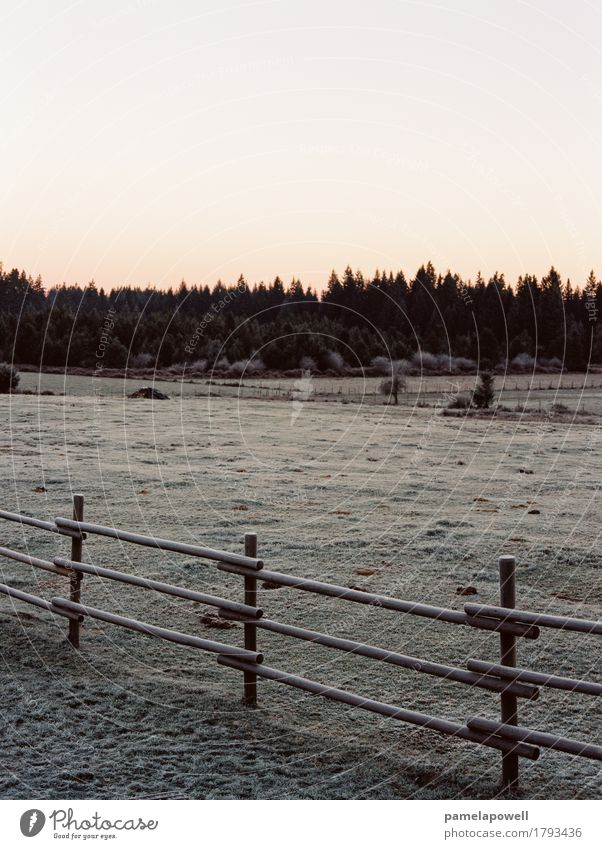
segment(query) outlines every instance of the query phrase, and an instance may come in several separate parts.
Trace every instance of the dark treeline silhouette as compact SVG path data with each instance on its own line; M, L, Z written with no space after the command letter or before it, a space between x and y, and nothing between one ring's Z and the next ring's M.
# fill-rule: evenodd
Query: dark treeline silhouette
M245 367L284 370L303 368L340 370L382 366L384 362L421 359L423 366L443 370L450 356L465 369L485 361L492 367L507 365L581 370L602 360L602 332L598 318L602 305L602 285L592 272L577 290L553 268L541 279L526 274L511 287L498 272L486 282L479 274L474 282L465 282L455 273L438 274L429 262L409 281L402 272L376 272L370 280L348 267L340 277L333 271L321 296L295 279L287 286L277 277L273 283L249 286L242 276L235 285L189 286L183 282L176 291L124 286L107 292L91 283L85 287L62 285L45 290L40 279L34 280L24 272L0 270L0 360L39 367L130 368L164 368L180 364L200 369Z

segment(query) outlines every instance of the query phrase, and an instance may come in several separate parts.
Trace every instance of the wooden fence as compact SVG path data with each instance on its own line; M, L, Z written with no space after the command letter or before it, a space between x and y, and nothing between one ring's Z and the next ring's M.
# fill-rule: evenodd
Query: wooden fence
M499 559L500 607L467 603L462 610L447 609L266 570L257 555L257 535L245 534L245 555L154 537L85 522L83 495L74 495L72 519L58 517L51 522L0 510L0 518L71 538L71 557L48 561L1 546L0 556L69 578L69 598L45 599L0 583L0 592L15 600L31 604L68 619L68 641L79 650L82 622L88 617L171 642L217 654L218 664L243 672L243 702L248 706L256 706L258 676L338 702L501 751L503 790L516 789L519 776L519 758L538 759L542 747L602 762L602 747L588 741L583 742L525 727L518 724L518 699L533 700L539 697L541 686L595 697L602 695L602 684L524 669L517 666L517 639L538 639L542 627L602 636L602 622L516 610L515 559L508 555ZM500 634L500 664L494 664L473 658L458 668L265 618L257 603L257 577L271 584L429 619ZM493 721L476 715L463 724L368 698L267 666L257 646L257 632L262 629L290 638L302 640L492 692L500 697L500 721ZM82 576L91 575L213 606L222 618L244 623L244 646L232 646L111 613L81 603ZM234 601L84 562L82 547L87 535L96 535L212 561L218 569L244 578L244 602Z

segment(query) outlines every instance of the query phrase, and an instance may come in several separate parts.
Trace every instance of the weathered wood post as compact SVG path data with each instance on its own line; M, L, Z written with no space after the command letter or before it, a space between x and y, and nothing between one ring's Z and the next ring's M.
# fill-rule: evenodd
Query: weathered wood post
M81 589L82 573L78 572L74 572L70 579L70 600L76 603L80 603L81 595ZM80 621L72 618L69 622L69 630L68 639L74 648L80 649ZM80 522L84 520L84 496L81 494L73 494L73 519ZM73 536L71 543L71 561L82 562L82 551L83 535L81 534L77 537Z
M515 608L516 602L515 556L506 555L499 558L500 603L503 608ZM505 790L512 790L518 787L519 771L519 762L518 755L511 753L503 753L502 758L502 785ZM501 665L515 667L517 662L516 643L516 638L513 634L500 632L500 649ZM508 692L502 692L501 697L501 722L506 724L515 726L518 724L517 697Z
M253 672L244 672L244 690L243 701L245 705L255 707L257 703L257 675ZM244 603L250 606L257 607L257 578L253 576L244 576ZM255 622L244 622L244 645L247 650L257 651L257 628ZM257 533L245 533L245 556L257 558Z

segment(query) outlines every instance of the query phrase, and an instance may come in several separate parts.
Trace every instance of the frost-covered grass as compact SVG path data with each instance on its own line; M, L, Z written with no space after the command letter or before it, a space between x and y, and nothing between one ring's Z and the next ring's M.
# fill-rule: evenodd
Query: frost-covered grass
M168 402L123 399L123 394L0 398L5 425L0 438L4 507L44 518L68 514L71 492L83 491L90 520L242 552L244 531L256 530L266 567L461 610L457 587L472 583L479 592L469 600L497 602L496 558L503 552L517 554L519 604L528 608L599 619L602 594L598 549L600 429L576 422L524 422L448 419L429 408L306 403L294 410L290 402L176 396ZM362 798L495 796L500 773L498 753L261 681L258 710L241 708L241 674L218 667L213 656L150 639L93 620L85 624L79 656L65 642L65 622L1 596L0 600L2 719L0 797L156 797ZM260 605L273 618L460 666L470 657L498 659L497 636L282 589L261 589ZM267 664L385 701L461 721L474 712L497 718L499 700L492 694L259 631L259 643ZM241 599L243 581L201 561L90 537L84 554L89 561ZM82 600L100 607L225 642L242 640L242 627L216 631L202 622L203 607L138 589L85 577ZM530 798L599 798L602 782L598 763L544 751L538 763L521 762L523 795ZM519 644L519 663L538 669L601 680L599 638L545 631L539 641ZM547 689L538 702L519 705L522 723L582 739L600 739L600 712L594 699ZM69 554L69 540L2 522L2 544L46 557ZM3 559L1 580L48 597L68 592L65 579Z

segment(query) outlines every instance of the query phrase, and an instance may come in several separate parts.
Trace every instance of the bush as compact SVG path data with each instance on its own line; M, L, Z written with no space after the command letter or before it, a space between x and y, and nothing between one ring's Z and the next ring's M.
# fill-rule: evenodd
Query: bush
M246 370L247 364L247 360L238 360L228 366L227 373L227 377L242 377Z
M257 375L261 374L267 370L262 358L253 353L247 362L246 372L250 375Z
M265 366L259 357L253 357L247 360L239 360L231 364L228 369L228 376L241 377L244 375L250 376L259 374L265 371Z
M370 368L374 374L389 377L393 374L405 375L419 373L419 369L414 368L411 362L405 359L398 359L394 360L384 356L376 356L371 361ZM362 373L365 373L366 369L361 369Z
M132 369L144 369L152 367L155 361L155 357L151 354L146 352L142 352L131 357L130 357L128 365Z
M13 366L6 363L0 363L0 393L9 393L16 390L20 380L19 374Z
M371 361L371 365L374 370L380 375L387 375L391 373L393 364L389 358L382 356L376 356Z
M315 371L317 367L316 361L310 356L302 356L299 361L299 365L302 371Z
M449 401L447 405L447 409L468 409L471 405L471 401L470 397L459 395Z
M413 366L421 371L437 371L440 367L440 358L436 355L432 354L427 351L420 350L414 354L411 361Z
M207 371L207 367L208 363L206 359L200 359L192 361L188 365L186 370L190 373L194 373L203 374Z
M480 372L479 381L473 393L472 402L474 406L480 409L488 409L493 401L494 393L494 376L490 371Z
M510 364L513 369L524 372L529 371L533 371L535 367L535 359L527 353L520 353L514 357Z
M337 351L328 351L325 355L324 360L327 368L340 374L345 371L345 363L343 358Z
M395 406L398 404L398 396L399 392L404 391L406 387L406 383L405 378L402 372L398 370L389 377L382 380L379 386L379 392L389 397L393 397Z
M553 373L562 372L563 368L563 364L561 360L557 357L553 357L548 359L542 358L539 362L542 371L549 372Z
M464 357L452 357L450 365L450 370L452 373L461 372L469 373L475 371L477 367L476 362L472 359Z
M222 356L216 363L215 361L212 370L217 371L227 371L230 366L230 362L226 356Z

